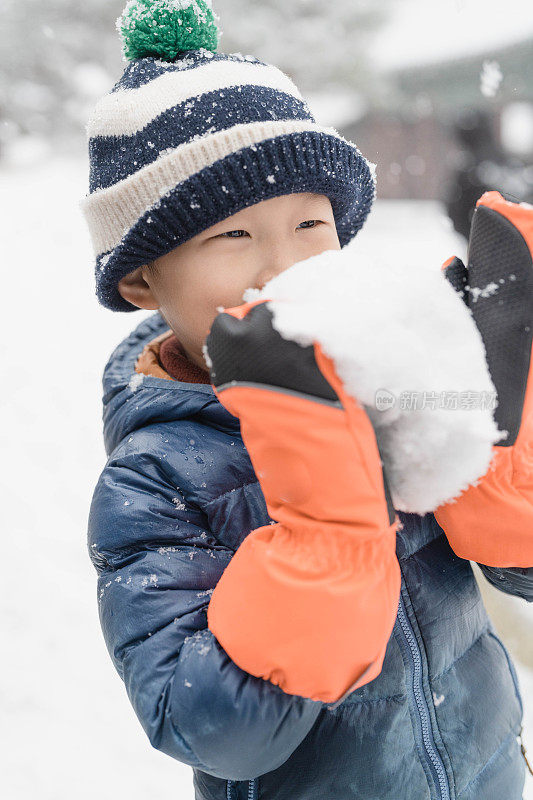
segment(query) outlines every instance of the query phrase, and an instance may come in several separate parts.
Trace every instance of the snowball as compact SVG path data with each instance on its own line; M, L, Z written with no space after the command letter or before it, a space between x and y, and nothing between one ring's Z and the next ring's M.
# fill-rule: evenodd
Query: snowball
M317 341L331 359L347 392L364 406L373 424L396 509L423 514L456 497L486 472L492 459L492 445L502 437L493 418L496 395L487 366L482 340L471 313L439 269L398 255L393 264L387 256L365 250L365 244L356 239L342 250L330 250L295 264L268 282L261 290L249 289L244 294L244 302L268 299L275 329L285 338L305 346Z

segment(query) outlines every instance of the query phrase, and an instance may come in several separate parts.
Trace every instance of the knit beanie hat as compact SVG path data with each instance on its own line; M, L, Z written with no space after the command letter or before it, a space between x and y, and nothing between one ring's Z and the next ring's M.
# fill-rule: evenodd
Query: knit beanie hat
M90 163L89 192L79 203L89 228L95 256L96 295L100 303L113 311L133 311L138 309L120 296L116 285L124 276L166 254L213 225L255 203L284 194L307 192L325 194L330 200L341 247L345 246L362 227L375 195L374 166L365 159L354 143L345 140L334 128L320 127L293 81L279 69L250 55L217 53L220 32L209 0L129 0L116 24L123 41L124 73L114 87L98 101L86 125Z

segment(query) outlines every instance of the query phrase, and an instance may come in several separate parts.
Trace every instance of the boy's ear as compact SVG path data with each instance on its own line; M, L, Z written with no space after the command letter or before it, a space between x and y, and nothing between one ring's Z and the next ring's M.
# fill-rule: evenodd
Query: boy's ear
M148 310L159 310L159 304L153 293L152 289L143 277L143 267L141 266L121 279L117 286L120 295L127 301L140 308Z

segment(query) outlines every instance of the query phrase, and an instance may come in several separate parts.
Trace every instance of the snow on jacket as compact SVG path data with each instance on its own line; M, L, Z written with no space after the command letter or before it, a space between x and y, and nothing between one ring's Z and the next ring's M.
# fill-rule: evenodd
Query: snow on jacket
M169 329L158 312L142 322L113 352L104 371L104 440L108 458L95 489L89 517L88 548L98 575L99 614L107 648L152 746L193 767L196 800L496 800L521 800L526 771L519 740L523 706L515 668L484 607L470 562L455 555L433 515L399 514L403 526L396 538L402 581L398 614L379 676L352 693L337 707L286 693L269 681L249 675L232 662L208 628L206 611L212 591L239 545L251 530L273 522L240 434L240 422L220 404L210 384L190 383L135 372L136 361L146 345ZM500 590L533 601L533 569L480 567L489 581Z

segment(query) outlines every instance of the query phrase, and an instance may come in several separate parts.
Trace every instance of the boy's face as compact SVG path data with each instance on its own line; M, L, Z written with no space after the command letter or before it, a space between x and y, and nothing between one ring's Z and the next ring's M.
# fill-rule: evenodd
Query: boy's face
M261 289L269 280L298 262L327 250L341 250L330 200L325 195L309 193L295 193L265 200L244 209L209 228L155 261L151 266L140 267L119 282L118 291L128 301L143 309L158 309L181 343L188 357L201 368L208 369L201 350L220 307L229 308L243 304L243 293L250 287Z

